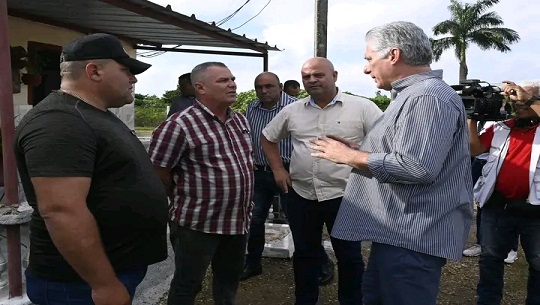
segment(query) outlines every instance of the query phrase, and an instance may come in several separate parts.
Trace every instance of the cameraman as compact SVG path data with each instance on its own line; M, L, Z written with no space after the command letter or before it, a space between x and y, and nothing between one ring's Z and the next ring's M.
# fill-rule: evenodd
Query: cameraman
M481 252L480 239L481 241L481 233L480 229L481 221L481 209L477 207L476 214L476 243L463 251L463 255L469 257L475 257L480 256ZM472 158L471 165L473 186L482 175L482 169L489 157L489 151ZM519 237L516 234L512 250L508 253L508 257L503 261L508 264L512 264L518 259L517 251L519 246L518 241ZM505 119L509 119L513 117L512 113L513 109L511 103L504 103L504 105L501 109L501 114L505 114ZM479 134L481 134L492 125L497 123L497 121L484 121L480 120L477 125L480 131Z
M516 234L521 235L521 242L529 267L528 290L526 304L540 304L540 243L540 174L539 165L540 150L531 148L540 144L540 132L538 132L540 118L531 108L521 101L514 102L516 114L515 118L497 123L489 127L482 135L478 136L477 122L474 117L469 120L471 155L476 156L489 151L489 157L474 188L474 198L482 209L482 221L480 227L482 237L480 241L482 250L479 261L480 277L477 289L478 305L499 305L502 297L504 270L504 261L514 242ZM521 87L511 83L513 91L507 86L504 91L506 95L514 95L513 100L517 100L517 92L524 96L524 92L532 96L540 92L537 83Z

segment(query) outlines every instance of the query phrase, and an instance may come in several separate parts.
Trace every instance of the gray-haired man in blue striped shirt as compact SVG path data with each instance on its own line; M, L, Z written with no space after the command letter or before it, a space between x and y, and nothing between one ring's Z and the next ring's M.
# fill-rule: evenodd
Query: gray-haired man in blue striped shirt
M431 71L432 51L430 42L423 30L410 22L395 22L371 29L367 34L365 58L367 62L364 72L374 79L379 89L394 90L398 93L395 99L369 132L358 149L346 141L333 137L313 140L314 156L349 165L354 168L348 182L342 204L332 232L333 237L348 240L368 240L373 242L369 260L363 283L364 304L435 305L438 293L441 270L447 259L460 259L472 219L472 199L469 139L464 106L460 98L452 88L442 81L442 71Z

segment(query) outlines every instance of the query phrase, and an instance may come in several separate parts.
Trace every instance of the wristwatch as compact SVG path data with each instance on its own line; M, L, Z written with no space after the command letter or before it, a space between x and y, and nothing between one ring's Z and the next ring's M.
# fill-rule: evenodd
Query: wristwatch
M533 95L530 99L525 102L525 105L529 106L535 102L535 101L540 100L540 95Z

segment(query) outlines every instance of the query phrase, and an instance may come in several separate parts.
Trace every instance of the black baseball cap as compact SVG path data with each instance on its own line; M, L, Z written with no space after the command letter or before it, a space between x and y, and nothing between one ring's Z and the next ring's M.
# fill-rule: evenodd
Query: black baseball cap
M98 59L112 59L128 68L133 75L139 74L147 70L151 65L132 58L128 55L124 49L120 40L116 37L112 35L103 33L97 33L75 39L63 47L60 62L76 61Z

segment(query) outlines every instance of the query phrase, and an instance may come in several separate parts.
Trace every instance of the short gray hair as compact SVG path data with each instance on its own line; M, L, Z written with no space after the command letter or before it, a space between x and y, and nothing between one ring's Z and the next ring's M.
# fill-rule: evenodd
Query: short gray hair
M82 74L82 72L84 69L87 63L87 61L69 61L65 62L61 62L60 65L60 76L67 79L74 80L78 79Z
M202 76L207 69L211 67L219 67L228 68L224 63L220 62L204 62L194 67L192 71L191 72L191 80L193 85L197 82L201 81L202 77Z
M104 66L112 60L110 59L98 59L94 60L69 61L61 62L60 65L60 77L71 80L77 80L83 73L87 64L91 62L102 65Z
M373 28L366 33L366 42L372 43L371 47L383 58L387 56L392 48L399 48L402 52L403 59L408 65L417 66L428 65L432 63L433 59L433 54L430 40L421 28L411 22L397 21Z

